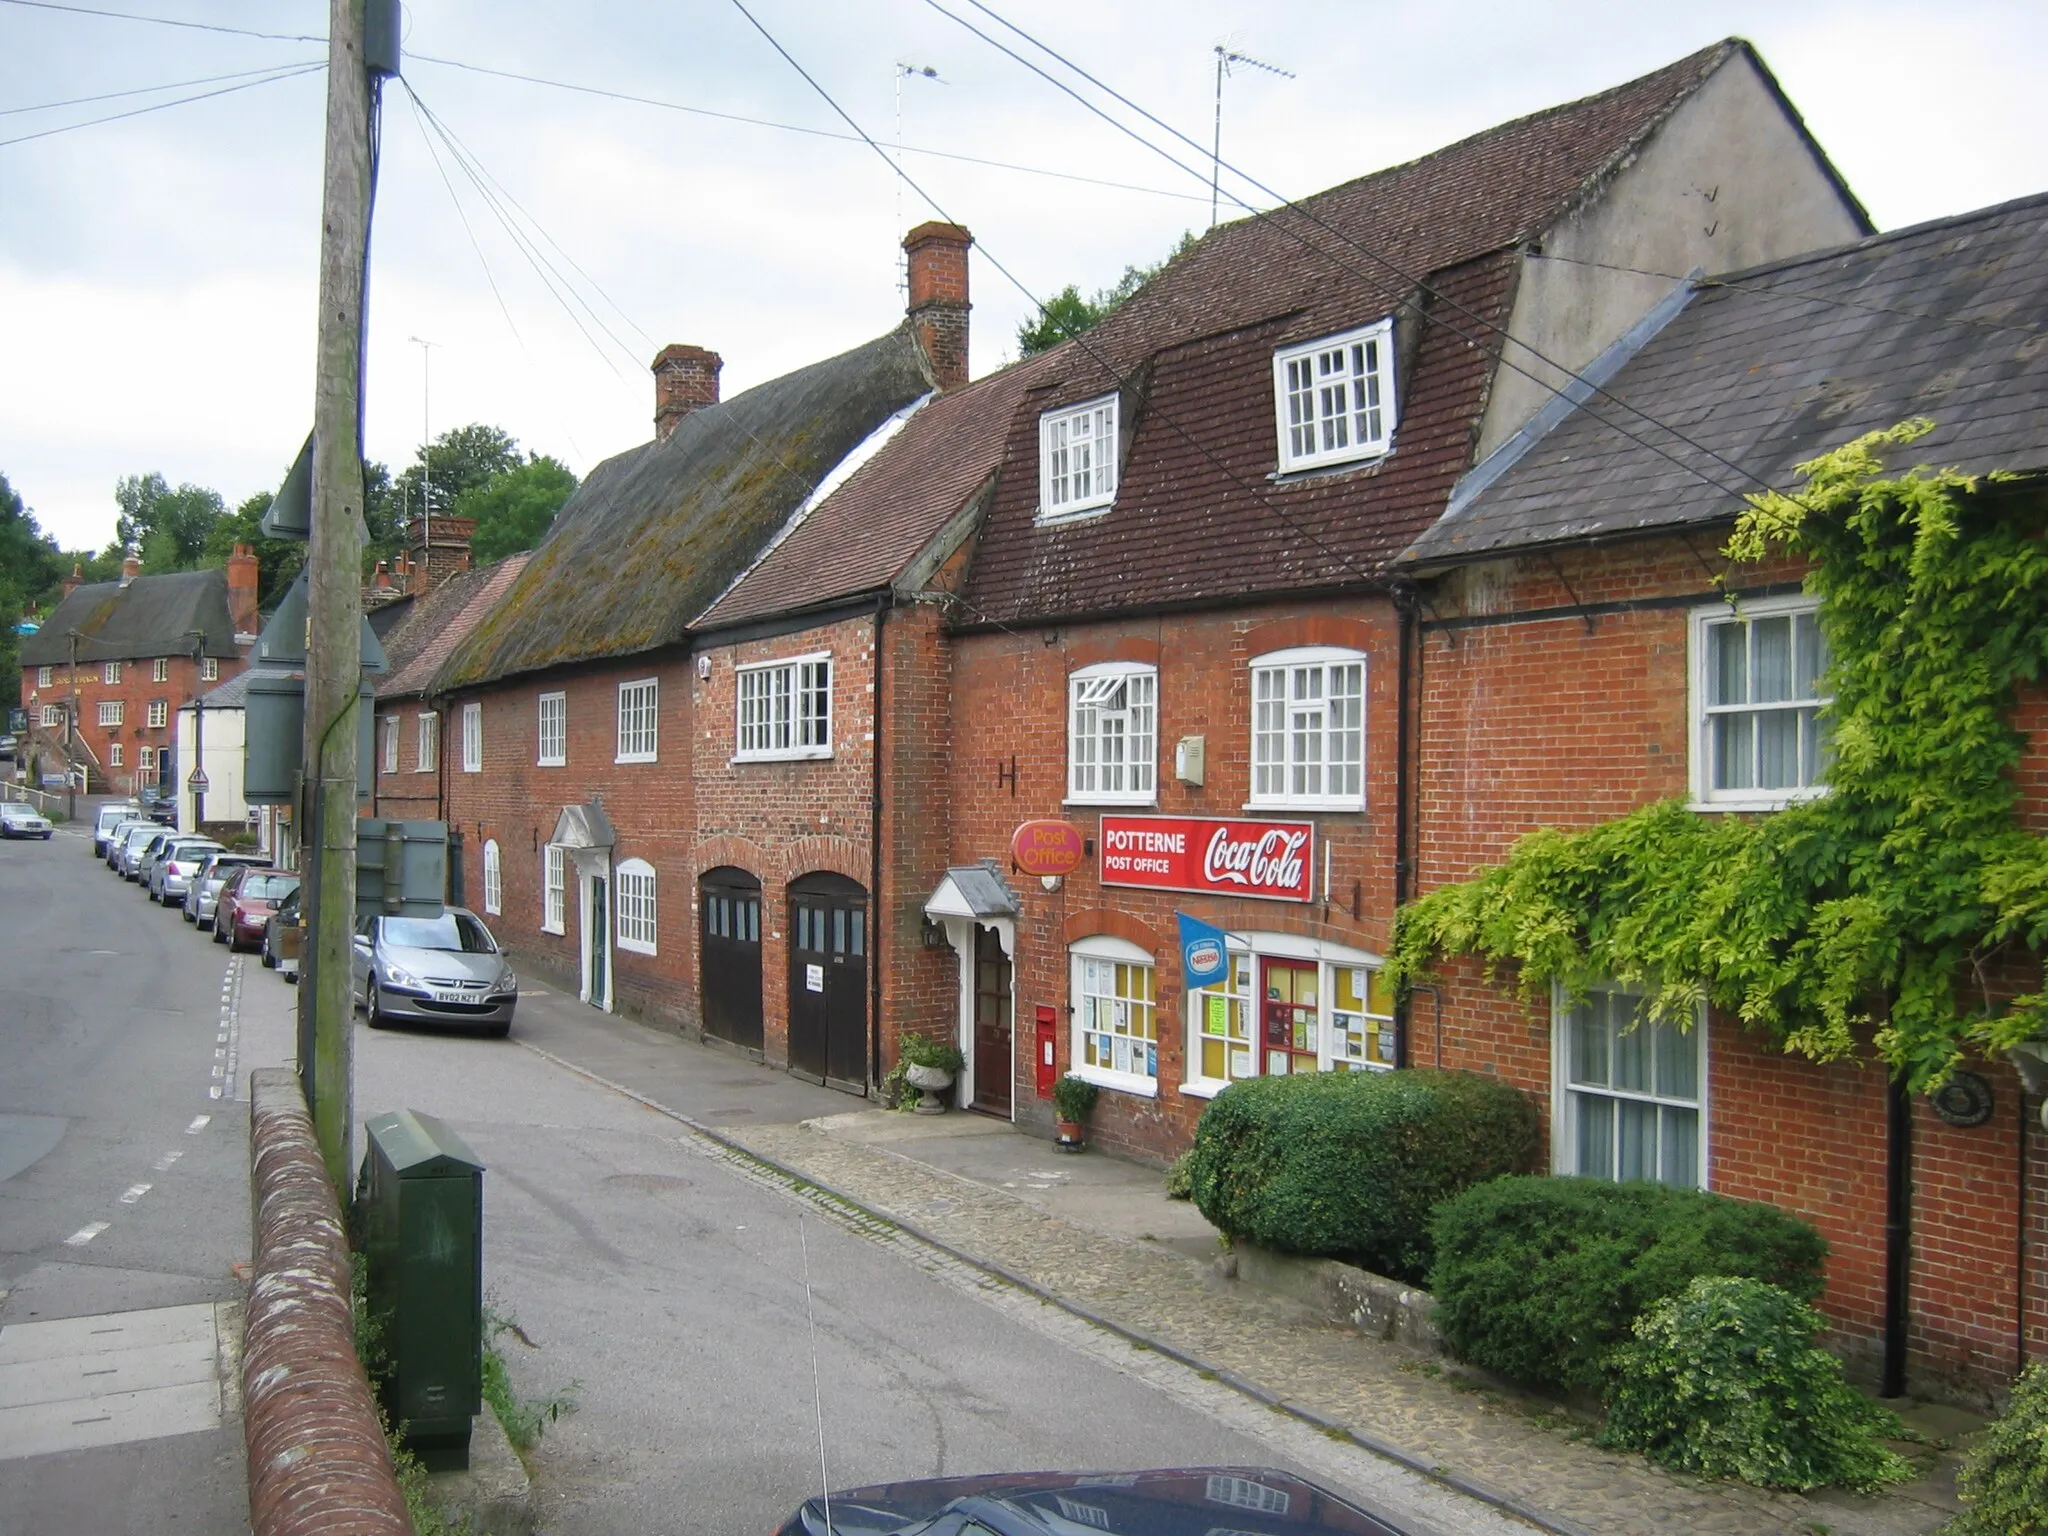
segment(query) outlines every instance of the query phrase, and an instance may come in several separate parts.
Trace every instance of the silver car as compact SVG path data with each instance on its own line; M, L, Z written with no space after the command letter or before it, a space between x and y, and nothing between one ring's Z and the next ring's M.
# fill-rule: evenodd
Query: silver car
M146 822L138 827L131 829L119 846L114 859L114 866L124 879L137 880L148 851L169 836L162 827Z
M167 845L151 867L149 878L149 896L152 901L168 906L182 904L192 879L207 856L225 850L225 846L214 839L191 837L177 839Z
M262 855L222 851L203 858L198 871L190 882L183 904L183 914L186 921L208 926L212 923L221 888L235 868L247 866L267 866L271 861Z
M133 816L119 821L108 829L100 854L108 868L119 871L119 857L129 836L138 828L150 827L156 830L153 823L140 816Z
M371 1027L380 1028L395 1021L480 1027L484 1033L501 1039L509 1033L518 994L517 978L487 928L471 911L452 907L435 919L369 915L359 920L353 944L352 973L355 1000L364 1008Z
M0 837L13 838L38 838L48 841L53 834L53 824L24 802L0 802Z

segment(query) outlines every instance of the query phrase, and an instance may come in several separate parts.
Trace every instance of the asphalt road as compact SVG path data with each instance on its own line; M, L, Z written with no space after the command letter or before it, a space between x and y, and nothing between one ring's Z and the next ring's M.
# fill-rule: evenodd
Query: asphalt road
M642 1105L511 1041L368 1029L357 1023L357 1118L404 1106L445 1117L486 1163L486 1291L519 1331L499 1340L523 1396L572 1399L576 1409L549 1428L532 1460L549 1536L668 1531L759 1536L812 1491L910 1477L1058 1467L1110 1469L1207 1463L1288 1465L1398 1514L1418 1534L1525 1529L1256 1405L767 1174ZM0 844L0 1287L0 1324L231 1297L230 1263L246 1255L245 1110L214 1072L286 1063L292 1050L292 991L248 955L239 964L85 857L79 841L61 834L52 844ZM0 1463L0 1532L240 1530L239 1424L207 1433ZM123 1492L145 1468L148 1496ZM84 1244L65 1241L105 1221Z

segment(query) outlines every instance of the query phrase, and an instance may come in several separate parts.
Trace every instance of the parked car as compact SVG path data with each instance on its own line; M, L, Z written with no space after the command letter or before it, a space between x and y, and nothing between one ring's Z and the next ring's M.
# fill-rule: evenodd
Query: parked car
M1306 1478L1268 1468L1195 1468L1114 1474L1049 1472L926 1479L831 1492L829 1524L822 1498L807 1500L781 1527L776 1536L891 1536L925 1530L974 1536L1043 1536L1084 1531L1124 1536L1300 1536L1316 1532L1364 1536L1403 1536L1403 1531Z
M0 838L37 838L48 840L53 834L53 824L24 802L0 802Z
M302 935L300 924L300 893L295 891L280 902L265 930L261 955L262 963L266 968L277 969L286 982L295 982Z
M15 759L18 746L18 737L13 734L0 734L0 757L10 761Z
M434 919L376 915L359 919L352 949L353 994L374 1029L395 1021L479 1026L487 1035L502 1038L509 1033L518 996L518 979L487 928L473 912L451 907Z
M191 880L206 856L225 850L224 845L211 838L181 837L169 842L150 868L149 895L152 901L166 906L181 905Z
M166 835L163 828L151 822L143 822L129 832L120 846L114 863L117 871L125 880L138 879L138 868L147 851L161 842Z
M95 856L104 858L108 838L114 828L123 821L142 819L139 806L134 802L109 802L101 805L95 815L92 847Z
M145 790L140 797L143 813L149 819L161 825L175 826L177 819L177 796L173 793L166 793L159 790Z
M217 899L213 923L213 938L237 951L250 944L260 946L279 903L299 890L300 877L295 873L264 866L249 866L231 873Z
M138 816L118 822L109 830L103 855L108 867L116 872L120 871L120 856L124 849L128 838L139 828L146 828L152 836L161 829L145 819Z
M134 861L133 879L148 891L151 872L156 862L180 836L176 829L160 829L156 835L143 844Z
M212 924L220 890L235 869L245 867L268 867L270 862L265 855L224 851L206 855L190 883L183 905L183 914L186 921L208 926Z

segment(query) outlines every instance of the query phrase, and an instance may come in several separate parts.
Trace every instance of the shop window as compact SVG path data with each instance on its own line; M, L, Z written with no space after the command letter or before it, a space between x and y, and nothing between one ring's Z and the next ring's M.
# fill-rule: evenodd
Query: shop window
M1146 1096L1157 1095L1158 1047L1153 958L1149 952L1120 939L1100 935L1079 941L1070 947L1073 1011L1072 1072L1101 1086Z
M1228 952L1230 973L1225 982L1187 994L1188 1074L1182 1090L1203 1098L1248 1077L1333 1070L1382 1070L1396 1065L1396 1036L1392 992L1375 957L1343 947L1284 934L1249 934L1250 948L1233 946Z

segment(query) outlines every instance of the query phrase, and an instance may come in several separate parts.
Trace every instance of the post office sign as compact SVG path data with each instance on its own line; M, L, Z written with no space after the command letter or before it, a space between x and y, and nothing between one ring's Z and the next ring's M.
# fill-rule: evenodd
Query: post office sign
M1073 872L1082 863L1084 856L1084 840L1080 829L1069 823L1057 820L1033 820L1020 825L1013 834L1011 849L1012 858L1018 868L1029 874L1044 877L1059 877Z
M1314 823L1257 820L1105 815L1101 818L1098 869L1102 885L1305 902L1314 900Z

